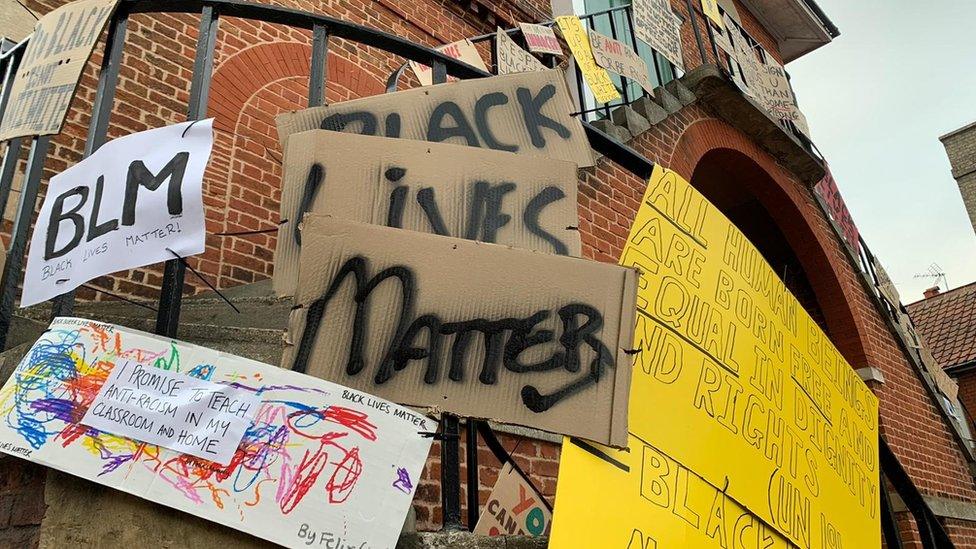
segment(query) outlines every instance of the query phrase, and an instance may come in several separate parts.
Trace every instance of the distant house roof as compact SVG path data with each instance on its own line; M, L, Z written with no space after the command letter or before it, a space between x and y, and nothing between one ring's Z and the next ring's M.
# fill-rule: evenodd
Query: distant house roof
M969 284L919 301L907 306L908 311L919 334L943 369L952 369L970 365L976 365L976 283Z

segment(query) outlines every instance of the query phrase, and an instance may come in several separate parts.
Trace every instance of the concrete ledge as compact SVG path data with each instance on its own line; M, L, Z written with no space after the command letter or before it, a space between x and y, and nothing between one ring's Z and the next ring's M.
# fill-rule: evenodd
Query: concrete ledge
M936 516L942 518L947 518L972 522L976 522L976 503L960 501L937 496L925 495L923 494L922 498ZM908 511L905 503L894 493L891 494L892 506L892 510L896 512Z
M825 176L825 169L820 160L804 147L798 139L789 133L761 107L752 99L743 94L731 80L727 79L715 65L703 65L691 71L681 79L683 84L694 92L698 99L723 120L740 130L755 141L786 168L795 174L807 185L814 185Z
M856 370L856 372L864 382L876 382L882 384L886 383L883 374L879 369L872 367L864 367Z
M530 549L545 549L548 544L547 538L534 538L522 536L498 536L494 537L478 536L469 532L459 531L457 532L427 532L402 535L396 547L398 549Z

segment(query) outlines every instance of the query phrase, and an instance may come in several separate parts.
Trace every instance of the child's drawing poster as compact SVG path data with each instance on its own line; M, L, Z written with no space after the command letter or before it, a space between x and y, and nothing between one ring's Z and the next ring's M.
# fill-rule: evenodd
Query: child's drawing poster
M218 351L108 324L73 318L57 318L33 346L0 391L0 451L85 478L258 536L285 546L382 548L395 545L431 444L421 433L437 430L436 422L399 405L325 381ZM180 388L190 388L198 397L187 414L191 424L208 402L215 420L235 416L247 419L248 426L226 465L100 430L82 423L94 402L127 403L128 407L110 417L131 425L131 418L146 413L136 426L150 430L146 422L180 414L180 403L141 394L132 397L133 392L155 390L164 397L177 395ZM158 440L176 440L181 423L172 419L160 422L159 431L177 426L177 434ZM115 367L130 369L118 372L106 386ZM215 431L225 438L234 429Z

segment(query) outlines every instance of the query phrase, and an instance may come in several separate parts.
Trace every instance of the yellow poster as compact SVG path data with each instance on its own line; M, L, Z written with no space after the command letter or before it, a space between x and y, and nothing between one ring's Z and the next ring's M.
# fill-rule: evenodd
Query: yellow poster
M880 543L878 445L878 401L753 246L733 224L675 172L656 167L621 258L621 264L640 268L635 356L629 411L630 447L625 452L567 439L563 446L551 542L553 548L616 547L636 549L774 547L879 549Z
M561 16L556 18L556 22L559 29L568 45L585 80L593 93L596 100L602 103L607 103L621 98L607 71L596 64L587 33L578 17L574 16Z
M718 0L701 0L701 4L703 12L714 25L720 29L724 28L723 18L721 12L719 11Z

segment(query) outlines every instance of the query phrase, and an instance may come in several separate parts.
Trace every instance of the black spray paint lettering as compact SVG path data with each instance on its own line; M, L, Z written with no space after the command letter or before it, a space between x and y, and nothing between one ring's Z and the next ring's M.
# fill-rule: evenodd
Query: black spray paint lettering
M49 260L63 256L75 249L81 242L84 237L87 243L119 228L119 218L99 222L105 182L103 176L99 176L96 182L91 212L87 224L87 236L85 218L79 213L89 199L90 191L88 187L79 186L63 193L54 199L46 234L44 260ZM183 179L189 156L189 152L179 152L156 174L151 173L141 160L133 161L129 166L125 186L121 222L121 226L133 226L136 221L136 207L140 186L150 191L155 191L167 180L167 209L171 216L181 215L183 207L182 192ZM56 250L59 233L64 222L70 222L74 231L67 244ZM66 203L71 203L78 200L66 211Z
M505 195L517 189L516 184L511 182L493 184L487 181L475 181L472 196L468 206L467 224L463 235L451 235L444 220L437 203L434 188L422 186L417 192L416 199L430 226L431 232L444 236L453 236L493 243L497 243L497 232L511 221L511 215L503 212ZM568 245L540 226L539 218L546 207L565 198L565 193L556 186L547 186L535 195L527 204L522 214L522 221L529 232L541 238L551 245L557 255L569 255ZM386 225L390 227L402 228L402 220L410 187L401 183L408 171L401 167L390 167L384 171L384 178L395 187L390 193ZM320 164L315 163L310 168L298 210L294 218L301 219L309 210L324 182L325 170ZM298 223L293 225L293 240L300 247L301 239Z
M484 385L495 385L501 365L513 373L541 372L562 369L572 374L581 371L581 348L588 348L595 354L585 373L549 394L543 394L532 384L521 388L521 398L526 407L536 413L545 412L561 401L599 382L605 370L615 366L614 355L596 336L604 324L599 310L585 304L573 303L559 308L557 312L562 324L562 333L558 340L562 348L545 361L524 365L519 356L532 347L554 341L555 333L551 330L540 330L535 327L552 313L547 310L538 311L526 318L476 319L457 322L445 322L435 314L414 315L416 283L412 269L403 265L387 268L368 279L366 259L360 256L348 259L340 268L323 295L309 305L305 326L292 370L305 372L328 305L349 277L353 276L355 311L346 369L346 375L356 376L366 368L364 356L369 322L369 299L372 291L390 278L400 284L399 316L396 329L373 376L373 384L385 384L413 361L426 361L424 383L435 384L441 379L441 347L443 336L454 335L447 376L452 381L464 383L467 352L475 335L481 334L486 354L477 380ZM419 348L413 344L423 330L429 334L427 346Z
M434 107L426 123L423 134L427 141L440 142L459 137L469 146L516 152L520 149L518 144L500 142L493 128L492 109L503 108L507 105L517 103L524 131L533 147L540 149L546 148L547 135L554 134L564 141L572 137L571 131L562 124L543 113L545 106L556 95L556 87L548 83L536 93L525 87L516 88L514 101L504 92L499 91L484 94L475 103L474 112L465 112L464 108L452 101L443 101ZM378 135L380 127L377 114L367 111L355 111L346 113L335 113L324 118L319 125L321 129L359 133L365 135ZM399 113L389 113L385 118L383 136L401 138L401 118Z

